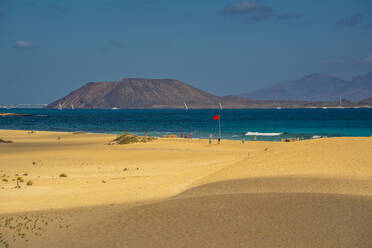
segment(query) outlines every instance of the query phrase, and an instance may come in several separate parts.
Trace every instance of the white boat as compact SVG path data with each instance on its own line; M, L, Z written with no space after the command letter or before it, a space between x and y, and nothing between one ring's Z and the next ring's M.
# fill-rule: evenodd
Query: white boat
M184 109L187 110L188 110L188 107L186 103L184 101Z
M74 110L75 109L73 104L71 102L71 109Z
M222 109L222 105L223 104L219 103L219 107L221 111L223 108Z
M113 107L112 110L118 110L118 108L117 107Z
M62 106L59 102L58 107L59 108L57 109L62 110Z

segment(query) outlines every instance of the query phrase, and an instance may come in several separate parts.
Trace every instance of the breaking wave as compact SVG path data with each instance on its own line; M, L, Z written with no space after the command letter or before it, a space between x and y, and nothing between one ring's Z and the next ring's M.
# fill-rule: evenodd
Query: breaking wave
M284 133L268 133L252 132L249 131L244 135L249 136L279 136L283 134Z

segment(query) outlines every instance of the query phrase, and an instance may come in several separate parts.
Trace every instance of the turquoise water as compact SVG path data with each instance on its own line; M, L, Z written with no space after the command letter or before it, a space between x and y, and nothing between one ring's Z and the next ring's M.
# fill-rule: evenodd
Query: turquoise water
M46 109L14 109L8 110L2 109L0 112L25 113L34 114L29 117L0 117L0 129L44 130L59 131L80 131L104 133L116 133L129 132L143 135L146 131L149 135L158 136L168 134L193 133L194 138L207 138L211 132L214 137L218 137L218 121L213 120L213 116L219 114L219 110L191 109L187 111L170 109L164 110L76 110L68 109L64 110ZM372 136L372 109L252 109L230 110L226 109L221 111L221 122L222 138L227 139L240 139L253 140L255 135L260 140L279 140L286 137L303 137L307 139L316 136L326 136L330 137L341 136Z

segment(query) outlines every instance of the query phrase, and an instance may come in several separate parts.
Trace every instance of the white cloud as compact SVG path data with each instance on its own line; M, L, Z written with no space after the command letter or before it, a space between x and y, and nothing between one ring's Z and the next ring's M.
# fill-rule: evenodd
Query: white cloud
M360 62L363 63L372 63L372 53L370 53L367 57L360 59Z
M257 21L269 18L273 15L273 11L271 7L257 3L248 1L244 1L242 2L228 5L221 11L220 12L221 14L234 15L250 15L252 19Z
M14 45L15 48L33 48L34 46L33 44L27 41L21 40L17 40Z
M363 21L364 17L362 14L355 14L355 15L347 17L341 19L336 22L336 25L340 26L353 27L358 25Z

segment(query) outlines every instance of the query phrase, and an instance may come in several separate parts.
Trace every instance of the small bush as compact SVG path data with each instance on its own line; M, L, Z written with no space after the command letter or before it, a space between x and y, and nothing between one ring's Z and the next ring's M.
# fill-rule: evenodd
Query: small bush
M12 143L12 141L10 140L4 140L0 138L0 143Z
M119 136L115 139L109 143L110 145L115 144L123 144L140 143L144 143L150 141L151 141L155 138L151 137L144 137L138 136L131 134L127 133L123 133L125 134Z
M18 181L23 183L24 181L22 177L17 177L17 179Z
M5 178L1 180L4 182L8 182L8 179Z
M63 173L62 173L58 176L61 177L67 177L67 174Z
M29 186L33 185L33 183L30 179L29 181L27 181L26 185Z
M81 131L76 131L71 134L75 135L80 134L85 134L85 132Z

